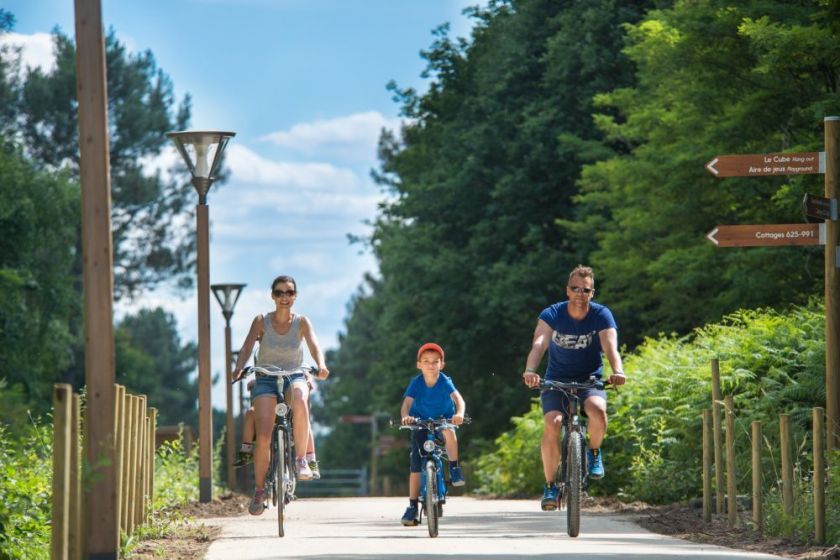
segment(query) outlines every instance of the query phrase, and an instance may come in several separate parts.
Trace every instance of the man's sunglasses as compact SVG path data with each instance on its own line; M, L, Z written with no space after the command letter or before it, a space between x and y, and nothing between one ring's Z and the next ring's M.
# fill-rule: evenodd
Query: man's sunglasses
M580 294L580 293L587 294L587 295L594 292L594 288L589 288L573 286L569 286L569 288L572 292Z
M296 291L294 290L278 290L276 289L272 291L274 297L278 297L278 298L285 295L286 296L291 298L292 297L296 295Z

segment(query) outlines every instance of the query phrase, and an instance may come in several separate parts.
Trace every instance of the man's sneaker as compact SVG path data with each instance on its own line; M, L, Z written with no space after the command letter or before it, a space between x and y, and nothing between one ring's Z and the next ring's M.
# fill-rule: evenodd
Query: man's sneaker
M451 482L452 486L459 487L465 485L465 481L460 467L450 467L450 474Z
M264 496L264 489L255 490L254 496L248 508L251 515L261 515L265 509Z
M541 509L544 511L553 511L557 509L558 505L559 491L557 485L548 486L547 484L544 488L543 496L541 502Z
M310 468L308 463L305 458L298 458L296 461L297 479L301 481L305 481L313 479L313 474Z
M588 473L590 478L595 479L600 479L604 477L605 471L603 464L602 452L596 448L596 450L588 449L587 451Z
M233 464L233 468L240 468L245 466L253 461L253 454L250 452L245 452L241 450L237 452L237 456Z
M319 469L319 464L317 460L308 461L308 466L312 473L312 478L316 480L320 479L321 477Z
M402 525L407 526L414 526L419 525L420 522L418 518L418 506L409 506L402 517L401 520Z

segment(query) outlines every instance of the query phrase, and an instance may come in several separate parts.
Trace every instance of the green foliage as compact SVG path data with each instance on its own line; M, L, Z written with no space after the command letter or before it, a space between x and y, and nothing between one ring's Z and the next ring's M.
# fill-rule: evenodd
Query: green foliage
M431 82L425 95L393 85L389 86L405 115L412 118L398 134L384 133L380 141L381 167L373 175L392 197L378 215L368 244L378 260L381 278L370 278L352 303L340 349L332 357L335 374L324 388L324 408L317 414L326 424L345 413L380 413L396 416L406 384L415 372L415 351L424 341L435 340L447 350L446 372L451 375L477 421L458 434L465 449L498 436L511 415L528 407L530 394L516 382L539 312L560 297L568 270L577 265L578 249L554 220L573 216L571 201L581 165L613 153L591 121L591 98L597 92L631 84L633 75L623 54L622 24L639 20L647 3L619 1L559 2L548 0L511 0L471 11L477 22L470 41L450 37L445 25L435 31L434 43L423 54ZM335 450L349 431L340 427L325 445ZM357 464L366 462L370 450L346 448Z
M50 424L37 424L33 422L13 436L4 424L0 422L0 558L31 559L48 559L51 535L50 520L52 472L52 433Z
M576 238L598 242L590 260L600 275L600 293L620 320L623 341L633 344L662 332L687 332L739 308L801 304L821 289L823 260L820 248L720 249L707 242L704 234L719 224L801 223L800 201L806 192L823 194L822 176L715 179L703 166L716 155L823 150L823 117L840 111L840 49L833 3L811 0L799 2L706 0L697 2L678 1L670 8L649 11L640 23L625 26L629 43L625 52L635 65L637 84L596 95L596 124L612 143L624 146L625 153L583 167L576 220L562 222Z
M797 441L806 441L812 407L824 405L825 396L823 384L824 314L818 304L803 308L795 307L782 314L771 310L741 311L728 315L722 323L708 325L685 337L667 336L647 340L623 361L629 382L616 393L609 392L610 428L604 446L608 477L590 487L592 492L614 494L630 499L664 504L700 495L702 447L702 409L711 407L710 360L719 357L723 395L734 395L736 426L735 441L738 473L750 473L750 426L753 419L762 421L766 448L764 467L769 486L778 462L778 414L790 413ZM477 473L483 491L496 494L526 494L535 492L541 482L535 475L540 475L538 443L541 432L541 413L536 405L526 416L514 419L515 430L496 439L495 449L479 458ZM742 474L736 482L740 493L749 492L750 479ZM804 458L809 453L806 443L799 451Z
M155 472L155 494L152 509L156 512L166 508L199 500L198 446L194 446L188 454L185 450L182 443L182 438L179 433L179 437L173 440L164 442L157 450Z

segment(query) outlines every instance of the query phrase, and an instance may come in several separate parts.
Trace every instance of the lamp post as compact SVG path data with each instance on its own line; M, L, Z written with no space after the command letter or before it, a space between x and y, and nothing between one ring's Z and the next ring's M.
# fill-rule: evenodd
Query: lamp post
M206 197L220 164L222 154L228 142L236 134L231 132L207 131L183 131L167 133L167 137L172 140L192 175L192 183L200 197L196 209L197 233L197 261L199 384L199 496L201 503L209 503L212 498L212 421L210 353L209 286L209 235L208 212Z
M235 474L233 465L235 441L233 406L232 368L231 347L231 330L230 323L235 305L239 298L242 290L247 284L212 284L211 288L216 299L222 308L223 315L225 319L225 355L226 369L225 373L227 405L226 425L227 461L227 487L232 490L235 486Z

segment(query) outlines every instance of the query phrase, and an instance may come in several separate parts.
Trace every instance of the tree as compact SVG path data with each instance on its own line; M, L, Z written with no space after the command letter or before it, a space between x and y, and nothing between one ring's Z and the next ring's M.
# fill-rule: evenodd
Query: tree
M116 349L116 382L124 384L129 392L148 395L147 405L158 408L158 424L177 424L181 422L196 425L197 379L191 379L196 367L197 350L194 343L181 344L175 319L171 314L160 308L140 310L137 314L126 316L117 326L115 331Z
M511 414L526 409L532 396L518 381L539 311L561 297L566 275L584 254L555 220L574 217L572 202L581 165L614 154L590 119L592 98L597 92L632 84L632 70L623 54L622 23L641 19L646 3L609 1L562 3L545 0L491 2L488 7L470 12L477 22L470 41L450 38L446 26L437 29L430 49L423 53L432 80L425 94L389 86L408 121L399 133L383 133L379 146L381 166L373 175L391 196L378 215L368 244L378 260L381 274L354 301L334 367L335 379L325 392L326 417L335 418L333 411L397 413L404 389L415 370L415 352L422 342L433 340L447 349L446 371L451 374L476 422L461 433L466 444L486 441L506 428Z
M188 286L192 281L194 233L187 220L173 218L193 211L189 202L194 195L191 188L172 179L164 179L160 173L150 174L144 168L145 163L158 155L166 142L165 132L187 128L190 116L190 97L185 97L176 109L171 80L157 65L151 51L130 54L111 29L105 40L107 68L108 108L114 248L115 294L117 298L131 296L164 280L175 278L181 285ZM46 72L40 68L29 69L17 91L16 138L29 158L45 169L66 169L77 179L79 161L75 47L71 39L57 29L53 33L56 68ZM9 54L0 53L1 64L10 65Z
M717 154L757 153L781 151L818 151L822 149L822 116L840 111L840 53L835 2L802 1L796 2L676 2L673 8L650 12L642 22L629 27L630 46L625 51L637 67L637 84L599 96L597 123L610 142L624 146L625 153L584 168L577 205L577 223L566 224L578 238L597 240L592 260L603 281L598 284L603 298L610 303L631 344L662 331L684 333L737 309L800 303L822 290L822 248L720 249L708 242L704 235L716 225L802 222L800 202L805 192L822 192L822 176L753 178L716 180L702 166Z
M0 379L5 378L10 385L24 386L29 400L37 411L46 410L51 404L51 384L71 360L70 348L73 343L71 325L80 314L81 302L72 280L71 272L76 256L74 249L78 231L79 196L78 189L65 173L51 174L36 170L12 145L0 143L0 280Z

